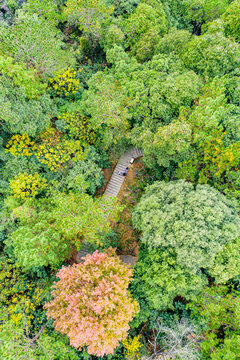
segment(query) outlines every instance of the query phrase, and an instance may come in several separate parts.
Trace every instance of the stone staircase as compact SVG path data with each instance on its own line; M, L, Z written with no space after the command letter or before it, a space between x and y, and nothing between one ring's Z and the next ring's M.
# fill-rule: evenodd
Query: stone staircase
M130 166L130 162L132 159L136 159L143 156L143 151L134 147L123 154L120 158L115 168L108 184L105 190L104 195L105 196L117 197L118 194L125 179L125 176L121 175L119 175L119 172L123 172L126 168ZM83 243L83 247L79 250L77 258L78 262L83 262L82 258L86 256L89 252L88 245ZM129 255L129 256L124 258L123 256L121 259L123 263L129 264L130 262L129 257L135 258L134 257ZM133 262L136 260L132 260ZM126 261L124 260L127 259Z
M109 182L104 193L105 196L110 196L117 197L118 194L125 179L124 175L119 175L119 172L123 172L126 168L127 167L129 167L131 159L135 159L140 157L143 156L143 152L139 149L133 148L128 151L121 156L116 166Z

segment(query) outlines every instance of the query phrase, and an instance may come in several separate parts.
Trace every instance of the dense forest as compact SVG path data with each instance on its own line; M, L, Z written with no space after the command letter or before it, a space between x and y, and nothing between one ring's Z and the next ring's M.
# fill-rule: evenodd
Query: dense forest
M240 360L240 66L240 0L0 0L0 316L0 360L122 360ZM131 149L138 151L139 156L133 157L124 172L116 172L119 159ZM116 196L105 191L115 171L120 188ZM132 260L131 265L125 264L124 257ZM85 258L79 255L84 248Z

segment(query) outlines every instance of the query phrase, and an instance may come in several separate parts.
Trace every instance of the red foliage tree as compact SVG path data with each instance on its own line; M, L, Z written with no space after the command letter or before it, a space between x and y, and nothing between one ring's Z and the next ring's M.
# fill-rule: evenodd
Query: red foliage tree
M70 344L78 349L87 345L88 353L100 356L107 354L112 354L120 341L126 338L129 327L128 323L132 320L134 315L140 310L137 301L133 299L130 293L127 289L132 277L132 270L127 266L121 263L119 258L115 255L114 250L110 249L105 253L100 253L96 251L91 255L87 255L83 264L75 264L72 266L62 268L57 275L61 281L54 283L54 289L52 293L54 300L44 305L47 309L47 316L55 319L54 324L55 329L66 335L70 338Z

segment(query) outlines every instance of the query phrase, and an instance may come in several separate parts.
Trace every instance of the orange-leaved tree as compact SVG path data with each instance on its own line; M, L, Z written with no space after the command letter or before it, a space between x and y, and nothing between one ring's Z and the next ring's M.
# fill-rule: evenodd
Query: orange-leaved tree
M57 275L61 279L54 284L53 296L53 300L45 305L47 309L47 316L55 319L54 324L55 329L59 331L63 334L67 334L70 339L70 344L77 348L87 346L88 353L100 356L107 354L113 354L114 350L119 344L119 342L127 337L129 328L128 324L139 310L138 302L133 299L128 289L128 285L132 278L132 270L127 266L121 263L119 257L116 256L113 249L108 249L106 253L99 253L97 249L92 255L86 255L84 263L61 268Z

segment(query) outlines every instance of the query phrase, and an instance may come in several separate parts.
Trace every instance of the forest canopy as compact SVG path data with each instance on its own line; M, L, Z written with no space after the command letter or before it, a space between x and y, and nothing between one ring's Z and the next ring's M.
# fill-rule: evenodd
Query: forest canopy
M0 303L2 311L0 317L0 359L53 360L208 360L239 359L240 267L240 72L240 0L2 0L0 6Z

